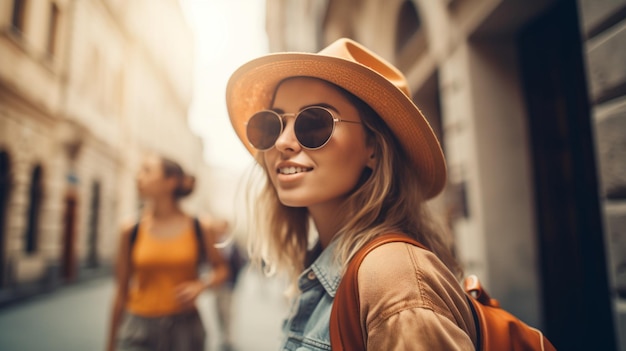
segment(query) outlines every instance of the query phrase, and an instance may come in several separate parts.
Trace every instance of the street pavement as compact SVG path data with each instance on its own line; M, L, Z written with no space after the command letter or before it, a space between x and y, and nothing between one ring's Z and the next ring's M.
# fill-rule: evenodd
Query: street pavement
M111 278L102 278L62 288L50 293L0 310L0 351L104 351L113 294L113 282ZM282 293L285 287L285 282L263 277L256 270L246 269L242 272L233 297L233 337L237 351L276 351L280 344L280 327L289 307ZM220 340L215 313L215 296L209 292L198 298L198 305L207 330L207 351L216 351Z

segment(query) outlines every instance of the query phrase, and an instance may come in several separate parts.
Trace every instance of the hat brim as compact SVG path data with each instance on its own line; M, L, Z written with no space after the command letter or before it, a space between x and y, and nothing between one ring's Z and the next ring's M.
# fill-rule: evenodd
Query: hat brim
M229 116L236 133L251 154L256 155L257 151L247 142L245 126L249 117L259 110L270 108L276 86L286 78L300 76L318 78L332 83L352 93L371 107L384 121L395 135L417 172L425 198L432 198L442 191L446 181L446 167L442 151L438 141L429 124L415 104L398 88L378 73L363 65L336 57L307 53L274 53L249 61L234 72L228 82L226 93L226 100Z

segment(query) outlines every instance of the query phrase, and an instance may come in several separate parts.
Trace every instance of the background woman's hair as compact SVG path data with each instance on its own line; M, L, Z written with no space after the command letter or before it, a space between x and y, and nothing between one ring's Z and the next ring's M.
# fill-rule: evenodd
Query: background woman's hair
M364 102L349 92L339 87L335 86L357 109L363 122L369 145L374 145L376 162L374 169L365 169L359 182L342 207L342 213L336 214L348 220L334 237L339 241L336 248L337 259L343 265L364 245L378 235L393 232L400 232L410 235L434 252L454 274L460 277L462 272L443 236L449 232L435 218L428 209L423 197L417 174L394 135L383 120ZM306 208L285 207L280 201L275 189L271 183L262 152L258 152L256 159L264 171L265 176L263 188L254 202L255 233L252 232L249 250L252 258L263 262L268 271L286 271L295 283L298 276L305 267L305 258L309 243L309 227L310 219Z
M177 186L173 192L173 196L177 199L183 198L188 195L194 190L195 184L195 177L186 174L180 164L170 159L163 156L160 156L162 164L164 176L167 178L174 177L178 180Z

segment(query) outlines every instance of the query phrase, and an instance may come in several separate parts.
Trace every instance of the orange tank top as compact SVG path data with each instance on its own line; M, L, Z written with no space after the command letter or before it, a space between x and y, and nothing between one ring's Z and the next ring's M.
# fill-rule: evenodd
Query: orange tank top
M176 301L175 289L179 284L197 279L198 243L191 223L185 230L171 238L157 238L146 229L146 225L140 226L135 243L132 248L131 260L133 268L133 274L130 282L127 309L134 314L144 316L159 316L168 315L180 312L185 308Z

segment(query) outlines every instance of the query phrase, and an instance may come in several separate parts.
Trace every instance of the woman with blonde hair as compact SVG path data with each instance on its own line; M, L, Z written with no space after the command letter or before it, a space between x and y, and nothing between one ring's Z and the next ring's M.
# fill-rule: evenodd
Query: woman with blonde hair
M329 325L335 296L348 262L363 247L389 233L399 233L424 245L428 251L407 243L391 242L373 249L365 258L358 271L358 304L363 343L366 350L473 350L477 341L475 324L469 304L457 280L461 272L424 202L440 193L446 181L446 166L440 145L425 118L411 100L406 80L396 68L363 46L349 39L339 39L318 53L281 53L271 54L249 61L232 74L227 87L226 100L231 121L235 131L264 171L266 182L256 202L255 234L251 239L251 257L263 261L268 268L289 272L297 291L290 315L283 326L284 338L281 350L329 350L331 346ZM348 350L359 349L352 345L343 345Z
M205 351L205 329L195 304L196 299L203 290L219 287L229 275L228 268L219 251L215 248L216 226L209 221L200 221L183 212L178 201L191 193L194 187L194 178L186 174L178 163L162 156L151 154L145 157L137 176L137 186L140 196L146 203L139 223L130 223L124 226L121 232L116 269L116 287L107 350L160 351ZM201 258L211 264L212 272L206 279L198 276L198 265Z

